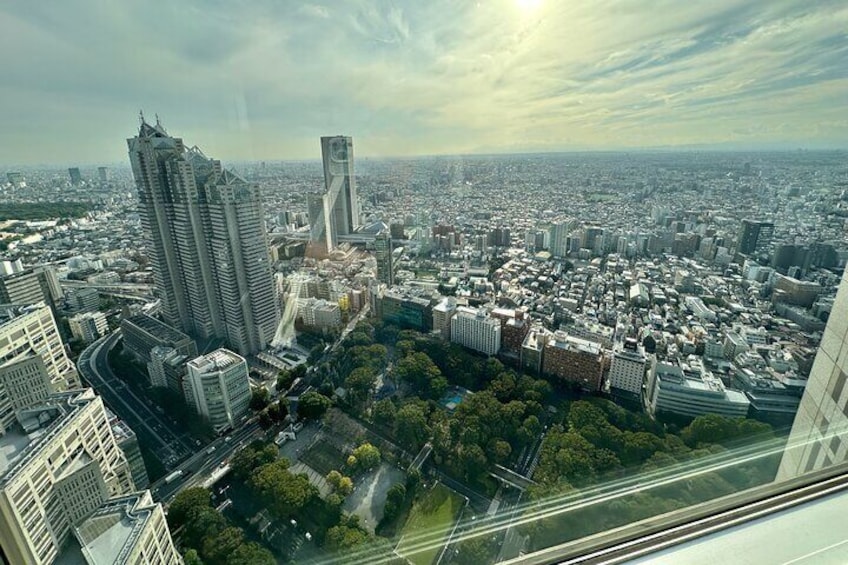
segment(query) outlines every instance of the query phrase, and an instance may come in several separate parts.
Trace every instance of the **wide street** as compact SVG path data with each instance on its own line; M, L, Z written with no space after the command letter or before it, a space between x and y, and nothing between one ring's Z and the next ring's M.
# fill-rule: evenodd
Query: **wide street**
M199 449L190 439L186 433L177 429L175 422L156 412L146 399L139 398L125 383L115 376L108 363L108 353L115 345L120 338L120 331L118 330L96 341L83 351L77 362L77 366L81 376L101 396L108 407L130 426L133 431L151 448L166 468L171 469L179 462Z
M180 490L196 486L200 486L213 472L225 466L235 451L255 440L263 437L264 433L255 420L250 420L246 424L223 437L218 438L208 445L198 448L198 452L171 471L183 470L183 475L167 484L164 478L152 484L150 488L155 500L167 505Z

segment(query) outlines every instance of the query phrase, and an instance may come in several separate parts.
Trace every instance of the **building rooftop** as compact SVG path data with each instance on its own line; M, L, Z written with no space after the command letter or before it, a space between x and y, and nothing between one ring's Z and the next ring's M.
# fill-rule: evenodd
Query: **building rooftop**
M138 314L125 319L125 321L133 324L148 333L155 336L159 339L171 343L177 343L181 341L190 339L189 336L157 319L144 314Z
M148 491L142 492L108 500L74 530L81 554L88 565L111 565L115 563L124 563L153 512L155 505ZM66 559L62 563L74 563ZM72 551L68 554L76 553Z
M188 365L199 372L209 372L215 370L221 370L240 363L244 363L245 359L239 355L225 348L221 348L206 354L198 357L188 362Z
M20 411L16 414L17 422L7 430L6 434L0 437L0 486L13 479L25 461L29 459L38 451L44 440L53 435L62 428L64 423L77 408L96 398L93 389L86 389L53 394L43 403L37 407Z

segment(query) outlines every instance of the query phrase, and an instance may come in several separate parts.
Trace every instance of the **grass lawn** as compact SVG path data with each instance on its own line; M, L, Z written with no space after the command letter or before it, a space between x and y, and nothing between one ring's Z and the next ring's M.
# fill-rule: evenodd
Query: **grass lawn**
M345 456L333 445L319 438L299 459L303 462L323 476L326 476L331 470L339 470L345 462Z
M436 559L452 530L456 519L465 502L461 496L438 482L433 488L422 495L414 504L410 512L409 518L403 529L401 540L397 547L397 552L402 555L416 565L431 565Z

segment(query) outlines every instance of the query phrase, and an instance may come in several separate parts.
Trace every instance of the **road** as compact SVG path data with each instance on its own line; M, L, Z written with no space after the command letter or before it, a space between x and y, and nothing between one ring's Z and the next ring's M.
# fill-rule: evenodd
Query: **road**
M250 420L243 426L224 437L218 438L209 444L200 448L200 450L173 470L182 470L185 474L178 479L166 484L163 478L150 486L154 499L165 504L169 503L178 492L183 489L201 485L204 481L213 471L227 463L234 452L255 440L261 438L264 434L256 421ZM208 452L214 447L213 453Z
M181 460L191 455L197 448L186 433L178 429L175 422L169 420L155 411L149 402L141 399L123 382L115 376L108 364L108 354L120 338L120 329L96 341L84 350L77 362L77 367L81 376L104 400L107 405L138 434L143 435L151 446L156 446L154 452L166 468L171 468Z

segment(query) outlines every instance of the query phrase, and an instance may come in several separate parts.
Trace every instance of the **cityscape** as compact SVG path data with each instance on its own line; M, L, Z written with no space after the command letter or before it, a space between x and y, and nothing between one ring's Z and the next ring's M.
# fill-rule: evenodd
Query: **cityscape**
M838 346L845 341L848 187L844 152L655 152L535 154L355 160L354 138L334 135L315 140L317 161L222 163L140 114L138 132L126 141L130 165L8 170L2 189L2 325L2 493L4 558L10 563L193 563L360 562L473 563L502 561L615 526L836 463L846 456L844 436L834 412L823 421L808 388L824 389L837 407L846 381ZM538 508L593 485L733 453L731 445L785 443L790 435L808 438L819 429L817 447L739 467L737 476L705 474L694 494L622 500L616 515L579 528L569 515L534 518Z
M828 1L437 0L69 2L0 2L0 360L0 565L585 565L836 564L848 563L843 527L848 488L848 4Z

